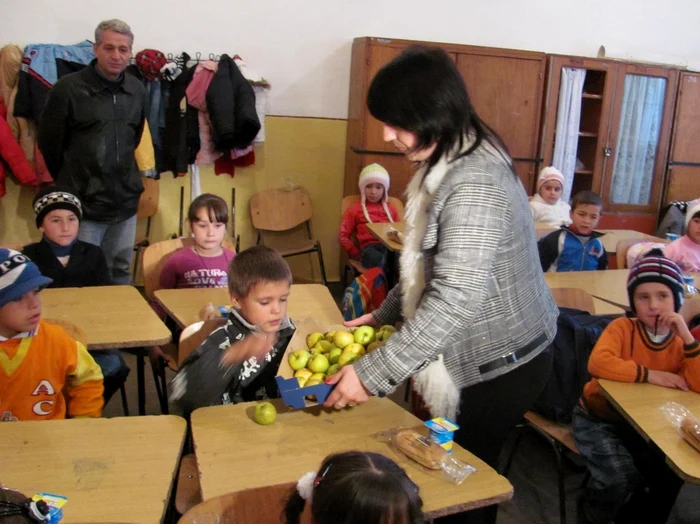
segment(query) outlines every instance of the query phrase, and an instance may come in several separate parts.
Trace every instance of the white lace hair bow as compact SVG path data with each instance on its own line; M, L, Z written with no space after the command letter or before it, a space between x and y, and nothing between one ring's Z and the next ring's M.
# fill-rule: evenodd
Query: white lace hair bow
M296 488L299 494L307 503L311 503L314 488L314 484L317 477L317 472L309 472L305 474L298 480Z

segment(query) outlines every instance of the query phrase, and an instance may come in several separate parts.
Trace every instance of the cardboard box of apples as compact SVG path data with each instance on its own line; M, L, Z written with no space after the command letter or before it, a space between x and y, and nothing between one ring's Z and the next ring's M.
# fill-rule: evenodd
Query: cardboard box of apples
M283 401L288 405L297 408L301 408L324 402L333 387L325 384L325 379L334 374L345 365L352 364L363 356L384 344L395 331L394 326L387 325L379 327L363 326L351 329L341 326L323 326L311 318L296 324L297 329L286 350L278 371L277 381Z

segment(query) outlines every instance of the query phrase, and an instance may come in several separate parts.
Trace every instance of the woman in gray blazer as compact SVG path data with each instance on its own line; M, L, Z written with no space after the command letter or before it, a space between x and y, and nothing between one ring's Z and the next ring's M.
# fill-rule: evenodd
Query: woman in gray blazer
M503 141L475 112L461 76L453 60L440 48L411 47L376 73L369 90L368 107L373 116L384 123L384 138L417 164L417 171L407 187L406 234L400 258L401 282L392 289L381 308L346 325L405 323L383 346L327 380L337 384L325 405L339 409L366 401L371 394L383 397L412 376L414 390L421 395L433 415L453 418L460 427L454 440L496 469L500 451L509 433L538 397L551 369L550 344L554 338L558 313L541 271L528 199ZM495 522L496 507L483 512L470 512L469 517L482 522Z

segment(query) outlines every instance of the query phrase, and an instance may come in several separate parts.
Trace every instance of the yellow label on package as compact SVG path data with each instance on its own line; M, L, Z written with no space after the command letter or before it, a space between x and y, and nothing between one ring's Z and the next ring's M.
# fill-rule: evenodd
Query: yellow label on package
M429 420L424 423L430 430L430 439L438 444L449 453L452 452L454 432L459 429L459 426L449 419L440 417Z

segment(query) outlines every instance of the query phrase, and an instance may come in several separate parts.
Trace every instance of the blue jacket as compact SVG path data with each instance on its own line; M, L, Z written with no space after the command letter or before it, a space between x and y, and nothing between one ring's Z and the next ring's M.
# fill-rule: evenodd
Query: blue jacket
M543 271L561 272L603 270L608 268L608 257L600 238L604 233L594 232L583 242L580 235L574 234L568 227L564 226L559 230L551 233L541 239L538 243L538 248L540 260Z

